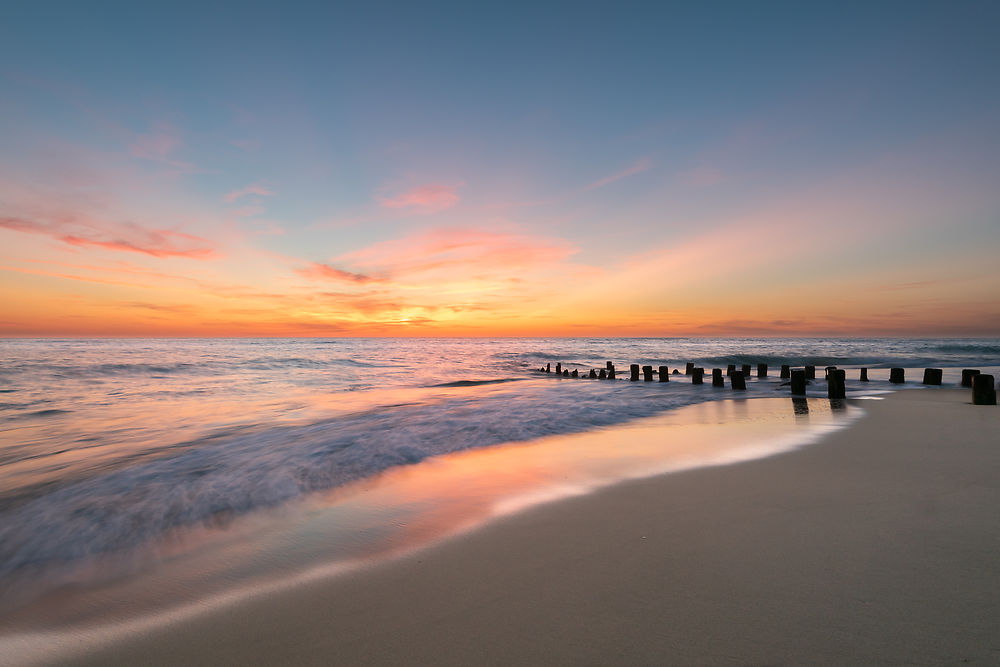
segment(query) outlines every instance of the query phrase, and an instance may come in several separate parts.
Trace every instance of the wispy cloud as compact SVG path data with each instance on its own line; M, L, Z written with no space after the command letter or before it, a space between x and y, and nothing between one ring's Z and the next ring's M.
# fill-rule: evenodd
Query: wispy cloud
M647 158L641 158L631 166L626 169L591 183L583 187L581 191L589 191L601 188L634 175L641 173L650 169L653 165L651 160Z
M365 274L355 273L339 269L328 264L317 262L313 262L307 266L295 270L300 275L312 279L330 280L363 284L372 282L378 279Z
M243 197L248 195L267 196L272 196L276 194L274 191L260 184L252 184L228 193L222 199L228 203L233 203Z
M192 235L172 230L147 228L133 223L105 223L88 220L58 220L38 221L12 217L0 217L0 227L16 231L49 236L69 245L81 247L97 247L111 250L141 253L155 257L182 257L204 259L216 255L216 248L208 240Z
M456 205L461 200L457 190L457 186L430 184L415 187L392 197L384 198L380 201L382 207L394 209L404 209L421 213L431 213L443 211Z

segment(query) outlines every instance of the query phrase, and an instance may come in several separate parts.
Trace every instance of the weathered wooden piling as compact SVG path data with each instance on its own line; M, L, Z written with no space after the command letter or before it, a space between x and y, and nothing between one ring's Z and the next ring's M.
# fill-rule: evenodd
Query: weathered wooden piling
M613 370L614 370L614 365L612 361L607 361L606 364L606 370L609 372Z
M598 377L595 369L591 369L588 376L591 379L595 379Z
M742 364L741 367L743 375L745 380L750 377L751 371L751 364Z
M598 377L598 379L608 379L608 375L606 370L604 369L600 369Z
M638 381L640 368L638 364L630 364L630 381Z
M568 369L564 369L562 374L564 378L565 377L570 377L570 373Z
M827 366L825 369L825 378L828 382L829 381L829 377L831 372L837 370L837 366Z
M790 379L790 365L781 365L780 372L780 379Z
M832 399L842 399L846 397L846 389L845 385L846 377L846 371L841 369L834 369L829 374L827 379L828 383L828 397Z
M579 374L577 369L575 369L571 372L570 376L574 378L577 378Z
M687 362L686 365L685 375L690 375L692 374L695 367L694 363L692 362Z
M669 368L666 366L659 366L658 368L659 382L669 382Z
M727 374L726 372L727 377L731 377L736 370L736 368L735 364L729 364L727 367Z
M974 376L979 375L981 370L975 369L963 369L961 377L961 386L971 388L973 385L973 380Z
M861 369L860 370L860 378L859 376L860 381L864 382L868 382L869 381L868 374L868 370L867 368L863 368Z
M796 395L804 395L806 392L806 382L805 371L801 369L790 370L790 384L791 394Z
M889 382L895 384L902 384L905 382L904 377L905 372L903 368L891 368Z
M741 371L736 371L730 378L731 386L733 390L745 391L746 389L745 374Z
M698 367L692 368L692 384L700 385L704 383L703 382L704 368Z
M642 366L643 380L646 382L651 382L653 378L652 379L653 371L653 366L649 365Z
M757 378L767 378L768 365L765 363L758 363L757 368Z
M551 372L551 364L549 363L547 363L545 368L545 372Z
M972 401L974 405L997 405L997 401L996 390L994 386L994 379L993 375L985 374L980 374L974 376L972 382Z
M942 381L942 369L930 368L926 368L924 372L923 381L923 385L941 385Z
M804 370L806 379L816 379L815 369L817 368L813 365L805 365Z
M725 380L723 376L721 368L714 368L712 371L712 383L713 387L725 387Z
M556 371L555 371L557 375L561 375L562 374L562 370L561 363L557 363L556 366Z

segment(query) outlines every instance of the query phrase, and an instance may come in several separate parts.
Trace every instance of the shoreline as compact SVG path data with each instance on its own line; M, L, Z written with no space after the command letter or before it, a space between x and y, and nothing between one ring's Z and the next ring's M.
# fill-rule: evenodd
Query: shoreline
M330 662L463 664L600 662L649 663L955 661L971 656L996 660L987 637L1000 634L1000 590L991 567L1000 539L989 511L1000 502L1000 456L991 445L998 423L995 409L970 406L965 390L906 390L864 405L869 415L807 447L733 465L697 468L629 481L492 520L488 524L395 559L375 563L334 577L264 594L102 646L77 657L79 664L265 662L326 663Z

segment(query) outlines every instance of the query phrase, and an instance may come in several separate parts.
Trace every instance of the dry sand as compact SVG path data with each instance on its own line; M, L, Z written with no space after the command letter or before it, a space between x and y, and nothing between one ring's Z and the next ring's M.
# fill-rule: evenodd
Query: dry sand
M330 580L255 599L78 656L86 664L547 664L1000 664L1000 409L971 405L966 390L906 390L881 401L865 401L866 417L814 446L754 462L685 472L622 484L599 492L535 508L401 559Z

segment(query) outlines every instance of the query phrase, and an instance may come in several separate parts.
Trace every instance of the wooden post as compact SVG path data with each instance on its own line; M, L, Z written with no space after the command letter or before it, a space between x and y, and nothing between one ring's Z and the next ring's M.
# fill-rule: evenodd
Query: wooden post
M828 382L829 381L829 377L831 372L837 370L837 366L827 366L825 369L825 378Z
M595 370L596 369L591 369L588 376L591 379L595 379L597 378L597 374Z
M904 379L904 368L891 368L889 382L895 384L903 384L905 380Z
M692 384L699 385L703 383L704 368L698 367L692 368Z
M806 379L815 379L816 375L815 374L815 365L807 365L804 367L805 375Z
M571 377L576 378L579 376L578 370L576 369L575 369L570 373Z
M804 395L806 392L806 379L804 370L796 369L790 371L790 380L791 394L796 395Z
M687 362L686 367L685 373L686 375L690 375L692 374L695 367L694 363L692 362Z
M638 364L630 364L630 381L638 381L639 377L639 372L640 368Z
M569 377L570 375L570 373L568 369L564 369L563 372L563 377Z
M781 365L780 374L780 379L790 379L790 365Z
M742 364L741 368L744 377L744 381L750 377L751 368L751 364Z
M941 385L943 369L927 368L924 372L923 380L923 384L928 385Z
M860 370L860 381L864 382L868 382L869 381L868 374L868 370L867 368L863 368L861 369Z
M757 368L757 378L766 378L767 376L768 365L765 363L758 363Z
M551 364L549 363L547 363L545 368L545 372L551 372Z
M598 377L598 379L608 379L607 372L605 369L600 369Z
M736 371L730 378L731 386L733 390L739 390L743 391L746 390L746 386L745 377L742 371Z
M727 377L731 377L736 370L736 368L735 364L729 364L727 367Z
M561 362L556 364L556 371L555 371L557 375L561 375L562 371Z
M714 368L712 371L712 383L713 387L725 387L725 382L721 368Z
M606 364L606 370L609 372L613 370L614 370L614 365L612 361L607 361Z
M644 382L651 382L652 380L653 369L651 365L645 365L642 367L643 377Z
M828 397L832 399L842 399L846 397L845 378L846 380L846 371L842 370L834 369L829 374L827 379L828 383Z
M659 366L658 370L659 378L659 382L669 382L669 370L667 366Z
M987 374L978 374L973 377L972 396L972 401L974 405L997 405L996 389L994 387L994 376Z
M977 369L963 369L961 379L961 386L971 388L973 385L973 380L974 376L979 375L980 371Z

